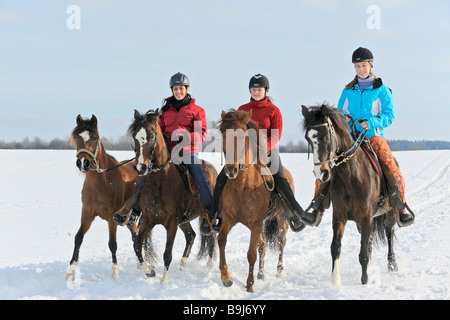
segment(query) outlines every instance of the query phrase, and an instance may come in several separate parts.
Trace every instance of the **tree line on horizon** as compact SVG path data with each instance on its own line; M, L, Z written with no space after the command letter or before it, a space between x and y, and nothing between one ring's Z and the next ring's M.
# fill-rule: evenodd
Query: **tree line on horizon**
M69 138L62 139L60 138L55 138L50 141L45 141L38 137L31 139L26 137L21 141L6 142L0 139L0 149L33 149L68 150L76 148L70 144ZM445 150L450 149L450 141L436 140L437 141L425 140L387 140L388 143L392 151L423 150ZM101 140L104 146L108 150L133 150L133 142L131 137L125 135L115 140L102 137ZM279 146L279 151L282 153L308 153L308 146L305 140L300 140L296 142L290 140L286 143ZM207 141L203 143L203 151L212 141Z

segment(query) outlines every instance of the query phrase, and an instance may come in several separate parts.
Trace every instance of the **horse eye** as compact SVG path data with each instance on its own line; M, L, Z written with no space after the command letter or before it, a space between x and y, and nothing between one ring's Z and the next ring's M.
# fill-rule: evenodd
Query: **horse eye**
M329 138L328 135L326 135L322 137L322 141L324 142L328 142Z

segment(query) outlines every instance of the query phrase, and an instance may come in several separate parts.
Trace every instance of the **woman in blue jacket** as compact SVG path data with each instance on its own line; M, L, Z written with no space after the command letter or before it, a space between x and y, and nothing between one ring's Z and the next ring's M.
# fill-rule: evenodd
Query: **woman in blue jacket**
M347 117L348 121L359 119L364 121L355 124L356 130L361 131L362 129L367 130L367 136L373 149L376 154L389 183L390 179L389 191L395 205L399 212L400 225L405 226L412 224L414 220L414 215L406 212L405 183L402 175L383 134L383 129L391 125L394 119L394 109L392 91L387 86L383 84L382 80L374 75L372 71L373 65L373 56L369 49L361 47L354 51L352 58L356 73L355 77L343 90L337 106ZM306 223L315 221L316 216L318 212L314 212L304 219L301 219ZM317 179L316 184L315 198L317 198L320 186L320 182ZM317 211L323 211L322 207Z

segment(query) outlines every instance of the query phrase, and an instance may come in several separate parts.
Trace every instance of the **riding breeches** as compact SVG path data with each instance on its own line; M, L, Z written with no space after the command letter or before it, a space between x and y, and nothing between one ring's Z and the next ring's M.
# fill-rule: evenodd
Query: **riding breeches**
M398 166L385 138L377 136L374 136L369 139L371 145L381 164L387 167L391 171L400 194L403 203L406 203L405 192L405 182L403 177ZM321 184L317 178L315 184L315 189L314 198L316 198Z
M209 212L211 209L212 201L213 201L208 178L204 171L197 153L193 153L183 156L183 161L189 169L192 176L195 184L202 198L204 205Z

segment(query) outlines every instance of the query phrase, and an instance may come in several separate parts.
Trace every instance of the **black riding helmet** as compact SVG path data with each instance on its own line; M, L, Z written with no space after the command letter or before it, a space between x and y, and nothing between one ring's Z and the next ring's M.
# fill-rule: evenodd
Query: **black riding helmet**
M189 80L187 76L179 72L178 72L170 78L170 83L169 81L170 88L177 85L183 85L187 87L189 87Z
M360 47L354 51L352 55L352 63L364 62L365 61L370 61L372 62L374 58L373 55L369 49L361 47Z
M269 89L269 82L268 78L263 75L259 73L258 73L251 78L249 82L249 90L252 88L260 88L262 87L266 89L266 93Z

